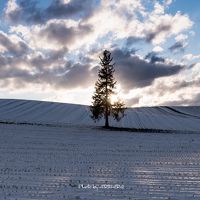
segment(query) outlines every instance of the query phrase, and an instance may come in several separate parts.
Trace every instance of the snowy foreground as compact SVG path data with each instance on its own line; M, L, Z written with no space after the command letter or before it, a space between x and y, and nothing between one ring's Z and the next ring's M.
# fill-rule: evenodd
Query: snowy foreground
M91 127L54 127L30 125L22 125L0 124L0 200L8 199L17 200L57 200L64 199L71 200L78 199L93 200L102 199L100 200L154 199L189 200L200 199L200 134L182 134L160 133L136 133L117 131L107 131L99 128Z
M111 123L120 127L138 128L146 132L133 132L106 130L98 126L104 123L100 121L96 126L89 116L89 111L87 106L34 101L16 100L0 100L0 200L84 200L144 200L154 199L163 200L190 200L200 199L200 107L161 107L128 109L126 117L119 124ZM151 130L171 130L164 132L156 133Z

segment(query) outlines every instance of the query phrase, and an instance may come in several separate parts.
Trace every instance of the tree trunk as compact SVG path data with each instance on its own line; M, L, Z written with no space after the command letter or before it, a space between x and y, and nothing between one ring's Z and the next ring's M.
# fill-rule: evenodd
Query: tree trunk
M105 115L105 128L109 128L108 112L108 86L107 73L107 67L106 70L106 102Z
M105 128L109 128L109 124L108 115L108 109L106 107L105 120Z

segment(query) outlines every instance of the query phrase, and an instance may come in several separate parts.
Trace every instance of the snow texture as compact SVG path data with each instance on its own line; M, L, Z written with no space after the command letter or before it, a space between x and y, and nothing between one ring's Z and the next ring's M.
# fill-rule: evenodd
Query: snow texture
M200 143L199 124L200 111L199 107L160 107L128 109L125 118L118 124L112 120L112 125L123 127L171 130L171 132L163 133L134 132L108 130L95 125L89 115L89 110L88 106L35 101L16 100L0 100L0 200L123 200L196 200L200 200ZM98 125L104 124L101 120ZM175 130L186 130L177 132Z
M134 133L119 131L109 131L104 129L87 127L58 127L40 126L0 124L0 200L75 200L79 199L83 200L149 200L154 199L161 200L196 200L200 199L200 134L142 133ZM113 189L103 188L98 189L92 188L81 188L82 184L85 187L93 185L97 187L104 185L119 185L124 188Z
M51 124L62 125L80 125L95 126L104 125L104 121L103 119L96 123L90 118L90 112L88 106L81 105L60 103L39 101L21 100L16 100L0 99L0 122L31 123ZM127 109L125 117L119 122L110 119L110 125L112 126L133 128L142 129L152 129L171 130L194 131L200 131L200 107L195 106L183 107L168 107L153 107L131 108Z

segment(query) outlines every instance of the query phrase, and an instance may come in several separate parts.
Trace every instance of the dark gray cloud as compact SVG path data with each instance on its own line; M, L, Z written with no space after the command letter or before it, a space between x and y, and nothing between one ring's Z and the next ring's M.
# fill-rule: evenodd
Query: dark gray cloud
M57 1L53 1L53 3L45 10L47 18L84 18L88 16L92 11L95 6L97 1L93 0L75 0L68 2L70 3L65 4L60 0L55 0Z
M185 42L179 41L177 42L170 47L169 48L170 51L173 52L183 52L185 50L186 46L184 43Z
M28 65L33 66L34 66L38 69L42 69L43 67L47 68L51 65L56 64L63 63L65 62L64 59L65 54L68 52L67 48L61 48L63 49L55 50L51 50L47 52L46 53L43 57L43 55L38 55L29 59L27 62L28 62ZM68 63L69 65L69 62Z
M5 49L7 54L8 52L11 55L16 56L20 56L24 55L28 52L29 48L27 44L26 43L22 41L18 41L15 43L5 34L1 32L0 33L0 43Z
M134 97L130 99L126 99L125 102L126 106L129 107L130 107L139 103L140 97Z
M52 2L47 8L43 9L38 5L38 0L19 0L18 3L19 9L4 13L4 16L12 23L18 23L27 24L25 23L31 24L29 23L36 24L42 24L51 19L67 19L65 18L72 19L77 19L77 20L86 18L87 17L92 13L94 9L97 4L97 1L93 0L72 0L67 3L65 3L61 0L53 0Z
M20 41L14 43L7 35L0 31L0 41L1 45L5 48L5 53L0 54L0 73L1 85L7 85L11 84L18 88L20 87L23 88L28 83L33 84L50 85L56 88L67 88L86 87L91 85L94 81L94 77L96 77L96 67L91 70L90 69L91 66L89 57L87 60L87 63L83 64L73 61L73 58L68 58L67 62L65 56L68 52L68 48L61 48L58 50L47 50L40 52L35 52L29 48L26 44ZM53 29L51 25L47 31L50 35L51 39L53 39L53 37L57 37L59 44L68 42L80 34L83 36L88 30L88 27L79 24L78 29L71 29L70 35L65 38L64 34L67 29L68 28L59 24L55 28L53 23ZM59 34L61 35L57 35L57 29Z
M24 88L27 83L34 84L40 84L44 86L44 87L48 85L49 85L57 89L61 88L72 89L79 87L84 88L84 87L88 87L92 84L93 84L96 78L96 69L90 69L90 65L84 65L79 63L75 64L73 64L69 62L62 66L55 66L52 68L42 67L38 67L34 66L38 69L33 74L30 65L30 69L22 69L13 65L14 66L9 66L5 68L3 67L0 68L0 76L1 82L6 81L8 85L11 83L15 85L19 88Z
M196 66L197 63L193 63L189 65L188 68L189 69L191 69Z
M168 64L164 63L152 63L140 58L136 55L129 54L131 53L129 52L125 52L119 49L115 49L113 52L113 56L116 63L116 73L118 77L119 82L123 85L123 88L128 89L136 88L139 87L143 87L151 85L153 81L157 78L161 77L165 77L174 75L180 72L184 67L179 65Z
M162 24L158 25L155 29L156 30L146 32L144 36L139 37L131 36L126 39L126 46L129 47L139 42L146 42L151 43L158 35L162 33L169 32L171 29L172 25L168 24Z
M64 57L68 50L64 48L63 49L50 51L40 55L34 56L30 54L30 55L22 57L10 56L6 54L0 55L0 74L1 86L5 85L8 86L10 84L16 88L24 88L28 84L39 84L45 87L45 86L49 85L57 89L62 88L71 89L79 87L83 88L93 85L97 77L97 66L91 69L91 65L88 61L87 64L75 63L71 61L66 61ZM22 68L21 65L27 67L26 69Z
M78 27L67 27L64 23L60 22L62 23L50 23L45 29L41 30L40 34L42 37L44 36L48 38L51 42L51 40L56 41L60 44L70 44L74 42L76 38L80 39L80 37L82 37L86 35L92 31L92 27L91 27L88 25L83 25L79 24Z
M55 87L69 88L73 88L78 87L82 88L91 86L91 84L94 84L96 77L96 73L95 75L96 70L95 68L91 70L88 66L90 65L83 65L78 63L78 64L73 65L66 74L60 77L53 81L52 85L55 85Z
M161 33L165 32L169 32L171 28L171 25L169 24L159 24L161 25L157 26L155 30L147 33L146 36L146 41L148 42L152 42L156 37L158 35Z
M145 57L145 59L149 60L152 64L153 63L159 62L164 63L165 61L166 60L162 57L158 56L158 54L154 52L152 52L148 53Z

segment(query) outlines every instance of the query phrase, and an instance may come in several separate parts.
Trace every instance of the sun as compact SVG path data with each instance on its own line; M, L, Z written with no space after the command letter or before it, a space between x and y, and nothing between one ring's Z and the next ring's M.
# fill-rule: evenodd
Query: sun
M113 94L110 96L110 100L111 104L113 104L117 101L119 100L119 95Z
M116 86L115 93L113 94L111 94L110 99L110 103L113 104L116 102L121 100L120 96L121 97L124 96L122 92L121 85L118 83Z

